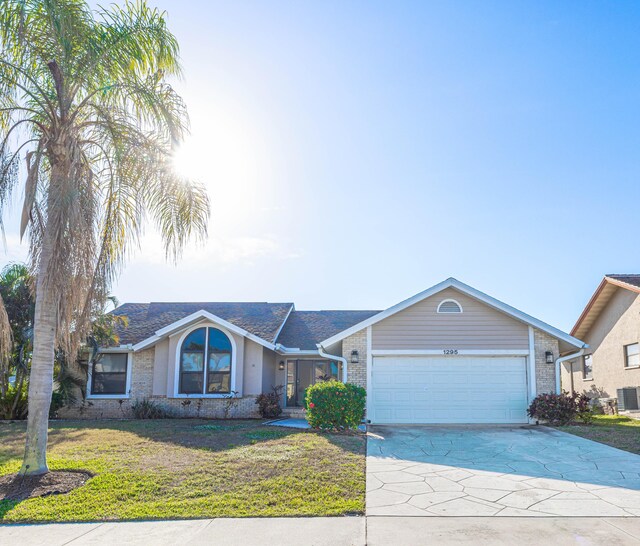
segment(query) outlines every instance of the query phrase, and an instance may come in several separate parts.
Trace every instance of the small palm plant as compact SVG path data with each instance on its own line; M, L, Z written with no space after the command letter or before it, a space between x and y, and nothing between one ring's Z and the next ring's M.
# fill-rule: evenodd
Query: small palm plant
M95 308L102 306L110 286L142 232L147 219L154 223L163 238L167 255L176 259L191 236L205 237L210 206L204 187L178 178L171 168L171 152L186 132L188 121L185 105L166 78L179 75L178 44L166 25L165 14L140 2L91 10L83 0L3 0L0 9L0 206L3 210L18 185L25 184L20 231L29 238L31 267L36 279L33 351L28 395L29 403L26 446L21 475L40 474L48 471L46 459L48 412L51 401L55 351L75 356L79 342L86 338ZM0 330L0 340L7 344L6 314L0 313L5 325Z

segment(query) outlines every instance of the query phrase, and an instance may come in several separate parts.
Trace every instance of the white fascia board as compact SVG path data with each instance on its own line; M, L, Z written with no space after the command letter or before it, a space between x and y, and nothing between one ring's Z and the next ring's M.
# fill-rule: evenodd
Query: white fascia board
M234 333L247 338L269 349L274 350L275 348L274 344L270 343L255 335L215 315L204 310L200 310L162 328L155 332L155 334L133 346L135 352L153 345L166 336L196 321L203 320L207 320L219 325Z
M584 342L521 311L461 282L454 278L449 278L415 295L325 340L319 343L323 346L331 345L361 330L385 319L415 304L448 288L454 288L514 318L545 332L574 346L581 348L585 346Z
M287 356L304 355L308 355L317 356L321 353L317 350L304 350L297 348L291 348L283 346L279 344L276 344L274 350L280 355Z
M98 353L116 353L131 352L135 350L133 345L128 344L126 345L120 345L116 347L111 347L99 348Z

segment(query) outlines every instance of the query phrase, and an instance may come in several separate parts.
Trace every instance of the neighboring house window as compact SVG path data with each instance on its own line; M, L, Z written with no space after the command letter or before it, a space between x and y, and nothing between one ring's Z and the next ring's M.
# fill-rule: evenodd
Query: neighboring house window
M91 377L91 395L126 395L128 357L128 353L101 353L93 363Z
M451 299L447 299L442 301L438 306L437 313L462 313L463 311L461 305L456 301Z
M232 348L230 339L221 331L215 328L200 328L190 333L184 341L181 347L179 389L180 394L230 394Z
M625 367L629 368L636 367L640 367L640 344L635 343L624 346L625 354Z
M584 356L583 357L583 379L592 379L592 355L586 355Z

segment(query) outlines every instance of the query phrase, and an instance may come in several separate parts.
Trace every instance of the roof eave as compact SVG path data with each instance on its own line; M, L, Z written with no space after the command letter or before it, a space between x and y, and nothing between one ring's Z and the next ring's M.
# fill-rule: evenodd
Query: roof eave
M586 332L579 334L581 326L589 315L593 307L601 295L603 290L608 284L623 288L633 292L640 293L640 287L619 280L608 276L604 276L601 282L583 310L581 314L570 332L571 335L584 335Z

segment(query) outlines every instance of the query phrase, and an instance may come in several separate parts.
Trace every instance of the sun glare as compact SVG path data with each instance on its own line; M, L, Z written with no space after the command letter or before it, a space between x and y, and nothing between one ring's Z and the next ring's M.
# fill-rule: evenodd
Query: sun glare
M173 159L174 168L179 175L201 183L207 187L212 204L214 219L216 223L233 219L239 220L239 216L247 215L250 219L252 209L260 204L260 193L265 190L265 178L269 170L269 162L263 139L259 139L256 127L240 114L229 109L212 111L209 103L201 109L192 108L193 124L191 133L175 152Z

